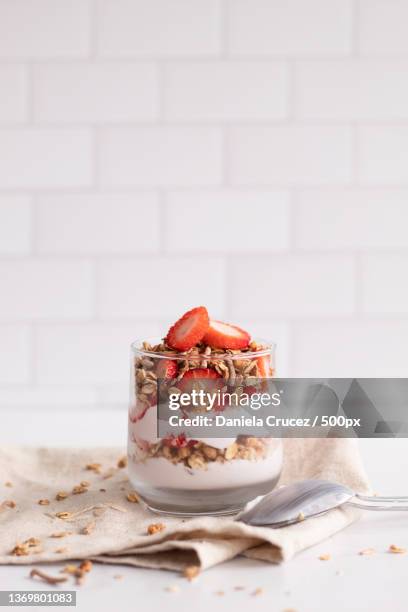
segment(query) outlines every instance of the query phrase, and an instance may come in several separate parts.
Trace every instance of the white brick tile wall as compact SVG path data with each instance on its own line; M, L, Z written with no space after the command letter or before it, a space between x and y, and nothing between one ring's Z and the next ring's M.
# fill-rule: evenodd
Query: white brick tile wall
M158 199L156 193L147 193L133 194L93 194L55 195L39 197L37 201L37 213L36 222L38 251L42 253L98 254L133 253L145 252L154 253L159 251L159 216Z
M28 326L20 325L0 325L0 384L8 385L12 385L24 384L30 381L30 332Z
M358 321L314 322L301 324L294 332L293 351L293 376L303 377L408 377L408 363L406 359L406 348L408 340L408 324L406 320L385 321L379 320Z
M29 60L50 58L84 57L90 50L90 0L25 0L0 0L0 58Z
M27 74L27 69L22 65L6 64L0 66L0 92L2 92L0 96L0 125L9 122L21 122L26 120L28 112L27 95L28 91Z
M228 34L229 50L233 55L244 56L272 55L277 56L312 55L335 56L348 54L351 50L352 14L352 0L271 0L228 0Z
M51 65L36 65L34 71L34 116L39 123L88 122L148 121L157 118L158 108L158 80L157 67L147 63L132 63L120 64L116 62L88 63L87 62L63 65L55 63Z
M357 166L359 179L363 184L388 185L408 184L408 126L404 125L396 126L362 126L358 128L357 136L358 150Z
M291 125L272 127L237 127L231 129L229 144L231 182L235 185L272 185L276 184L323 185L333 183L346 183L351 180L352 146L350 129L345 127L311 125L303 126Z
M127 389L130 376L130 344L141 332L141 326L136 324L103 325L92 324L88 325L55 325L39 326L36 332L36 360L37 366L36 375L39 385L67 385L71 387L78 385L106 385L119 383ZM157 326L149 323L143 325L147 337L158 334Z
M354 299L354 264L351 256L327 256L323 258L319 255L277 255L272 259L260 257L235 258L231 263L229 269L229 280L231 291L231 309L234 316L239 316L267 318L273 315L279 317L346 315L353 313Z
M406 27L408 20L408 3L404 0L359 0L359 13L360 19L359 42L359 48L362 54L373 56L408 56L408 41Z
M186 64L169 64L165 70L164 95L165 115L167 119L181 122L208 121L219 120L229 122L240 120L264 120L283 119L287 114L288 90L288 79L287 66L282 62L194 62Z
M299 118L308 119L355 120L383 120L390 121L408 118L408 59L403 61L371 60L358 61L354 60L333 62L329 61L301 62L296 66L296 114Z
M222 165L222 147L221 132L216 128L184 127L142 127L138 128L105 128L100 137L99 162L99 175L101 184L106 187L135 186L146 186L218 185L221 181Z
M372 254L366 255L362 258L362 291L363 299L362 308L365 313L373 313L377 314L394 313L404 314L408 312L408 286L405 280L407 276L408 264L408 254L385 254L377 255Z
M0 262L0 285L2 289L2 297L0 301L0 319L13 320L19 319L30 320L53 318L66 319L88 318L92 316L93 308L92 264L86 261L66 261L34 260L12 260Z
M164 319L171 318L197 305L204 304L213 312L223 316L226 308L226 272L225 263L222 258L210 257L171 257L167 256L155 259L147 258L101 262L99 266L97 291L98 303L98 314L104 318L133 318L137 315L143 317L153 317Z
M184 191L171 193L167 196L165 220L165 243L167 252L227 252L231 253L277 251L289 249L289 214L290 199L288 191L251 191L225 190L223 191ZM200 232L191 231L191 213L192 207L203 212L199 217ZM233 231L229 232L227 227L233 227ZM247 231L250 224L251 232Z
M302 249L334 250L339 249L355 250L366 249L393 249L397 248L408 249L408 190L398 189L334 189L323 190L309 189L296 194L296 204L294 210L294 227L295 245Z
M98 47L101 55L110 57L137 56L145 57L156 56L166 57L179 56L211 56L220 51L221 43L220 0L173 0L167 3L160 0L97 0L99 12L99 32Z
M0 0L0 407L66 409L70 407L125 407L128 393L128 344L133 337L164 336L169 325L188 308L207 303L211 316L237 323L255 335L276 340L279 375L407 375L405 351L408 335L408 299L404 281L408 264L408 69L407 4L406 0L115 0Z
M30 197L24 196L0 195L0 254L25 254L30 251L31 241L31 208Z
M66 188L91 185L92 179L92 147L91 134L86 129L54 129L24 129L18 130L0 129L0 189L29 189Z

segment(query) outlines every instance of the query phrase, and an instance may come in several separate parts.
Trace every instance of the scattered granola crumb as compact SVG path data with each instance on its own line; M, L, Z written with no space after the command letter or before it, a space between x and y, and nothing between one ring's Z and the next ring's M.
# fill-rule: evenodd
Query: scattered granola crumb
M260 587L256 588L252 593L252 596L258 596L264 593L264 589Z
M93 566L93 565L92 561L88 560L85 560L81 562L79 566L79 569L87 573L90 572Z
M99 491L105 493L106 491L106 489L104 488L100 488Z
M102 515L106 512L106 507L105 507L99 506L101 507L96 507L93 511L93 515L96 517L98 517Z
M118 460L117 467L121 469L127 467L127 458L125 455Z
M168 592L175 593L180 591L180 587L177 585L172 585L165 587L165 589L164 590Z
M240 585L234 587L235 592L236 591L241 591L245 590L246 587L244 586L238 586Z
M162 523L151 523L147 528L147 532L149 535L153 535L162 531L165 529L165 525Z
M21 544L17 543L10 553L11 555L18 556L28 556L30 553L29 548L27 544Z
M101 470L102 464L98 463L89 463L91 464L87 464L85 468L86 470L95 472L95 473L99 474Z
M16 506L16 502L12 500L5 500L1 505L2 507L7 508L14 509Z
M222 590L219 590L215 592L215 595L220 596L224 596L225 594L226 593Z
M88 492L88 487L83 485L82 482L81 484L73 487L72 492L74 495L83 493Z
M299 513L297 518L298 522L301 522L305 520L305 516L303 512L301 512Z
M188 566L184 568L183 573L183 577L187 578L187 580L191 581L197 577L199 575L200 571L200 567L198 566Z
M397 546L393 544L389 546L388 552L395 554L404 554L406 553L406 549L402 547Z
M88 481L84 480L80 482L80 486L85 487L90 487L91 485L92 484Z
M113 477L116 472L116 470L115 468L111 468L107 470L102 476L103 479L108 479L112 477Z
M81 534L85 535L89 535L92 533L96 526L96 523L93 521L84 526L80 532Z
M139 498L138 494L134 491L133 492L129 492L126 497L129 502L134 503L139 503L140 498Z
M124 576L120 574L117 574L112 577L116 580L123 580L124 578Z
M70 519L73 514L74 513L64 511L66 512L57 512L55 516L63 520Z
M40 545L41 543L40 539L33 537L32 537L28 539L23 543L29 547L35 547Z
M68 564L61 570L59 571L62 573L67 573L73 575L75 574L78 568L73 564Z
M296 609L292 608L286 608L281 612L297 612Z
M12 482L8 481L7 480L4 484L5 487L9 487L9 488L13 487L13 486Z
M41 505L49 505L50 503L51 502L47 499L40 499L39 501L38 499L38 504Z
M72 532L65 531L63 532L55 532L50 535L51 538L62 538L66 537L73 534L72 533Z
M60 547L62 548L55 549L55 551L54 552L58 554L62 554L67 552L68 550L68 548L66 547Z
M69 493L65 491L59 491L56 495L56 500L59 501L66 499L69 495Z
M47 583L47 584L54 585L61 583L66 582L68 578L66 577L57 577L51 576L42 571L35 568L31 570L30 574L30 578L34 578L37 577L41 580Z
M331 559L331 555L327 553L325 554L323 554L319 556L319 560L326 561L330 560Z
M371 548L368 548L360 550L358 554L362 556L369 556L375 554L375 549Z

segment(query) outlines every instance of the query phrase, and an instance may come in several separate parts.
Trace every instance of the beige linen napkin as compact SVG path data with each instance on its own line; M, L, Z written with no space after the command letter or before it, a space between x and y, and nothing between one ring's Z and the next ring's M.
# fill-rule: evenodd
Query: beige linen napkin
M354 508L335 509L324 515L281 529L248 526L234 521L230 518L206 517L187 519L160 517L145 509L141 504L128 502L127 494L133 489L127 479L126 469L117 468L118 459L124 453L119 449L96 448L87 450L32 448L2 448L0 452L0 564L25 564L89 558L109 563L116 563L155 568L178 569L193 564L205 569L241 554L264 561L279 562L289 559L296 553L321 541L347 526L359 516ZM369 492L368 483L354 439L287 439L284 444L284 468L280 484L307 478L323 478L343 483L360 492ZM28 547L28 555L18 556L12 553L15 545L35 537L41 542L36 546ZM147 535L147 526L156 522L165 523L165 529L153 535ZM89 490L79 494L71 494L72 488L85 480L90 483ZM101 474L84 469L90 463L102 463ZM55 500L58 491L70 492L69 497L60 501ZM58 518L55 514L62 512L73 513L67 518ZM49 505L39 505L39 499L50 500ZM67 533L63 538L52 537L62 532ZM15 507L11 504L1 504L7 500L15 502Z

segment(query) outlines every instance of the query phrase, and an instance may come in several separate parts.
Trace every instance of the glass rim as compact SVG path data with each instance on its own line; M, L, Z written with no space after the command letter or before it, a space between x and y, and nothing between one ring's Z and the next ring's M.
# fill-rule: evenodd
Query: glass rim
M253 341L258 342L263 345L267 345L266 348L258 351L251 351L241 352L236 354L227 352L223 353L216 353L212 354L207 358L214 359L224 359L239 360L259 357L267 355L273 355L276 349L277 344L273 342L258 338L254 338ZM130 347L133 354L142 356L143 357L151 357L160 359L179 360L185 360L186 356L190 356L188 352L181 352L173 354L145 350L141 346L143 342L149 342L149 339L142 340L138 339L131 343ZM206 358L201 353L200 358ZM155 342L158 343L156 337Z

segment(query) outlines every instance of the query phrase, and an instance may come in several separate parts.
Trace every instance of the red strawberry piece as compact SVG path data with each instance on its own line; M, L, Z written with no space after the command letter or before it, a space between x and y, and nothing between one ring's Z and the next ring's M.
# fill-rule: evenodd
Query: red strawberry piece
M220 380L223 377L214 370L209 368L195 368L197 369L188 370L178 384L178 388L183 392L190 392L192 387L191 383L195 380L205 381L208 380L213 380L218 382L210 383L205 386L205 391L215 391L222 388L223 384Z
M250 341L250 335L242 329L236 326L219 321L211 320L209 327L203 338L204 343L214 348L225 349L233 349L238 350L247 347Z
M161 359L159 362L156 370L157 378L161 380L175 378L178 370L176 361L169 359Z
M273 374L271 365L270 356L269 355L265 355L257 358L257 362L258 372L259 378L270 378Z
M179 351L186 351L192 348L202 340L209 326L209 317L206 307L200 306L189 311L182 316L170 329L166 337L166 342L168 346Z

